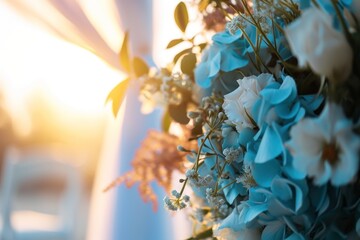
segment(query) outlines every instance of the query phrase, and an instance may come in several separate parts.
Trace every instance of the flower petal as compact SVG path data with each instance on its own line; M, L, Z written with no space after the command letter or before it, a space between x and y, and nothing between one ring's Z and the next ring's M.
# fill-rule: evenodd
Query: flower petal
M283 143L281 138L276 132L271 125L266 130L260 144L258 152L255 159L255 163L264 163L276 158L278 156L282 153L283 149Z
M254 179L260 186L265 187L270 187L272 181L275 176L280 175L281 171L281 169L280 165L277 160L272 160L265 163L259 164L254 164L252 170L252 172Z

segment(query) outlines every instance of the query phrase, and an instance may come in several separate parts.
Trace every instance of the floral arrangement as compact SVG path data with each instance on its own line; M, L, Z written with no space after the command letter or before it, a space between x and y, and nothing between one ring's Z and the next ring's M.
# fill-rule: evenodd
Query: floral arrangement
M148 112L158 105L164 108L163 133L156 134L167 140L154 147L147 139L137 155L146 156L146 161L136 157L133 171L120 178L115 183L139 182L143 198L156 204L156 198L151 189L150 182L156 180L170 192L171 173L175 170L183 171L182 188L171 192L164 200L166 208L174 211L189 207L194 224L194 234L190 239L204 239L210 237L221 239L360 239L360 191L359 172L360 128L360 0L195 0L187 3L180 2L175 9L175 20L184 37L172 40L167 47L189 46L176 55L172 64L162 69L150 70L141 59L130 60L125 40L119 56L130 73L141 82L141 98L144 112ZM188 38L186 32L189 21L188 6L198 8L198 18L203 20L204 31ZM109 96L116 113L123 91L124 81L111 92ZM169 126L174 122L180 124L183 134L173 135ZM190 197L184 191L190 188L193 193ZM158 154L141 154L145 151L155 152ZM156 167L149 167L149 162L154 162ZM147 138L154 139L154 132Z

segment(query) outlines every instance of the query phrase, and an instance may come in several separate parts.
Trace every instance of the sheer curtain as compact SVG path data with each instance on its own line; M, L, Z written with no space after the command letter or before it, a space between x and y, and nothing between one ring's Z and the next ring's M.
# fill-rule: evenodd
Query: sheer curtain
M145 116L140 113L140 104L138 100L138 86L134 80L127 94L125 103L121 108L118 119L111 121L104 141L103 152L98 167L92 196L88 230L88 239L152 239L161 240L174 239L170 215L160 206L158 213L153 212L150 204L143 204L136 188L128 190L123 186L116 188L109 192L102 194L102 189L115 178L129 169L131 160L135 151L149 128L159 128L160 111ZM149 0L54 0L5 0L11 5L28 17L43 24L46 28L59 36L96 54L114 68L119 69L117 53L120 47L124 31L129 31L130 35L131 49L134 55L146 58L152 64L152 59L153 1ZM160 201L164 194L159 188L158 194Z

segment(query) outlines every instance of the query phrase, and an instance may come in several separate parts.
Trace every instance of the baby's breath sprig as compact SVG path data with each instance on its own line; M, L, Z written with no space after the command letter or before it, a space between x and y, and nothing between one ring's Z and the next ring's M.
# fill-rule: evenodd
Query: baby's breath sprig
M251 170L249 166L244 165L243 167L243 171L241 175L240 176L236 178L236 183L241 183L245 188L250 189L252 187L256 186L257 184L252 175Z
M186 207L188 202L189 202L190 198L188 195L181 196L180 193L175 190L172 191L172 196L175 198L169 198L167 195L164 199L165 206L168 210L175 211L180 210Z
M254 16L249 7L247 2L245 0L241 0L245 10L245 12L251 19L254 25L257 29L257 32L263 36L264 41L270 49L277 57L282 63L283 61L283 60L277 50L268 38L266 33L264 31L262 26L261 25L260 20L263 19L264 16ZM243 32L245 32L244 30Z
M203 135L203 138L200 139L200 144L198 149L196 152L192 150L186 149L178 145L178 150L181 151L195 154L196 158L194 164L191 169L187 170L185 179L182 179L182 187L179 193L174 190L172 194L174 198L165 197L164 201L168 209L173 210L183 209L187 205L184 205L182 196L184 192L186 186L189 181L195 185L207 186L211 184L213 180L210 175L203 177L198 174L199 167L203 164L206 158L210 156L222 157L224 160L225 156L217 150L211 143L211 139L218 136L217 132L222 124L226 119L226 117L221 106L223 100L215 94L212 95L204 98L202 102L202 106L195 112L189 112L188 115L191 118L195 119L195 121L200 122L205 126L206 131ZM204 152L205 147L211 149L212 153ZM211 144L207 146L206 142Z
M232 17L228 16L231 20L227 23L227 28L230 33L235 33L239 28L242 32L244 37L250 45L253 50L255 57L255 61L249 56L250 61L259 72L265 72L263 71L271 72L267 65L259 54L262 41L268 46L269 50L278 60L288 72L299 71L299 69L284 60L278 51L278 49L276 38L277 32L284 33L284 29L280 25L278 21L288 24L297 18L301 13L298 5L291 0L280 0L276 1L276 5L272 0L253 0L253 6L250 6L246 0L241 0L243 7L244 13L236 11L238 15ZM256 27L256 42L254 43L246 32L248 23ZM268 33L272 31L273 41L270 41Z
M206 190L206 198L208 203L211 208L211 210L213 217L215 220L223 218L228 215L229 211L229 207L226 201L223 196L218 193L216 189L208 188Z
M179 193L174 194L173 190L173 195L175 198L164 197L164 201L169 210L175 210L182 209L187 206L182 202L182 196L186 186L189 181L189 177L186 177L184 181L181 189ZM192 169L193 170L197 173L199 168L201 165L200 161L200 157L202 154L202 150L204 146L205 141L208 139L214 130L215 129L210 129L210 130L206 135L204 139L202 139L201 146L200 144L199 149L197 153L197 157Z

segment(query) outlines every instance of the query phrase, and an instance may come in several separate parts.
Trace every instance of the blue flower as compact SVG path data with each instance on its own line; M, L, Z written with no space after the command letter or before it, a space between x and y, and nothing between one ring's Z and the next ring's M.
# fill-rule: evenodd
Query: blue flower
M254 179L259 186L266 187L270 187L274 177L284 175L294 180L304 179L307 175L294 168L292 163L293 159L286 148L284 144L289 138L289 132L290 128L306 115L311 115L318 107L322 101L321 97L314 99L314 96L298 97L295 81L289 76L284 76L284 80L281 84L277 82L268 82L267 86L260 91L259 98L252 108L249 115L255 119L257 125L260 129L253 138L246 146L247 151L244 157L244 163L250 166ZM308 105L306 109L302 105Z
M293 169L291 164L292 158L288 155L287 150L284 146L284 142L289 138L288 132L291 126L305 116L306 111L302 106L298 96L295 82L291 77L286 76L281 84L277 82L270 82L264 89L260 91L260 97L254 105L251 113L257 124L260 129L254 139L257 144L251 143L247 144L247 153L244 159L246 163L250 164L255 181L262 187L270 187L272 181L275 176L280 176L284 172L293 179L301 179L306 176Z
M239 231L248 228L256 228L260 226L257 222L257 217L268 210L268 197L271 193L265 189L259 188L251 188L249 192L249 199L241 203L241 204L234 208L231 214L221 222L220 229L225 228L230 228L235 231Z
M232 126L230 122L230 124L225 123L222 127L222 133L223 139L222 148L224 149L232 147L240 147L240 143L239 139L241 135L237 132L235 126Z
M309 205L308 199L307 197L309 189L305 180L299 181L292 181L288 179L280 177L275 177L272 182L271 187L272 197L269 203L269 213L273 216L278 217L286 215L299 215L299 213L306 211Z
M237 174L236 175L234 169L232 166L228 165L225 168L225 172L229 175L229 179L222 179L219 181L220 185L220 187L224 187L223 192L226 199L229 204L233 204L234 200L240 195L245 196L247 192L247 190L242 184L238 183L234 183L229 186L227 185L230 183L236 178ZM241 166L242 166L242 164L238 164Z
M280 162L276 159L263 163L254 163L251 165L251 169L253 177L257 184L258 184L263 187L270 187L271 185L272 180L277 176L281 175L281 167Z
M311 217L305 214L303 215L277 218L269 216L263 218L260 222L265 226L261 236L261 240L277 240L281 239L290 240L300 240L311 239L307 235L307 233L311 228L313 221Z
M198 85L203 88L208 88L213 87L216 79L223 84L217 84L217 88L229 84L220 77L220 73L225 72L230 72L237 69L240 69L248 75L257 71L252 65L249 58L253 58L252 61L254 61L254 50L248 41L248 39L243 36L242 30L237 30L234 35L230 34L227 30L216 34L212 38L213 42L203 53L201 61L195 69L195 80ZM271 31L266 37L274 44L276 41L277 50L282 58L286 60L292 56L290 51L286 43L285 36L279 30L275 29L275 36ZM257 45L258 40L256 27L249 23L244 31L245 31L249 39L253 45ZM271 54L269 53L268 46L265 41L261 41L258 52L265 63L269 62L271 58ZM284 26L284 23L278 22L279 26Z
M197 66L195 69L195 80L198 85L203 88L208 88L212 86L213 81L218 75L221 71L225 72L229 72L247 65L249 61L245 56L245 52L247 47L245 40L241 38L242 36L241 32L236 35L232 35L227 32L221 32L213 36L213 42L208 49L204 50L201 62Z
M296 122L302 118L305 114L305 110L301 105L298 96L297 91L296 84L293 78L289 76L285 76L282 83L275 82L270 84L260 92L262 98L255 104L254 109L252 113L258 126L260 127L272 125L273 122L276 122L280 125L285 127L289 124Z
M334 16L336 16L336 11L331 1L332 0L319 0L318 2L321 7L330 14ZM351 3L352 5L353 0L339 0L337 3L337 5L340 9L345 8L346 8L350 9Z

